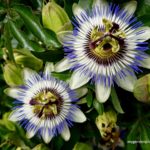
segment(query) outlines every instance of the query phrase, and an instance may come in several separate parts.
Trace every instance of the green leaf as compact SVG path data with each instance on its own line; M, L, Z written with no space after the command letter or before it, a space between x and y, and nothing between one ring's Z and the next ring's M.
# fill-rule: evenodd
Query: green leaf
M61 150L64 143L64 140L60 137L62 136L58 136L56 137L55 137L54 141L53 139L54 146L56 150Z
M73 15L72 8L73 3L77 3L79 1L77 0L63 0L64 2L64 8L68 15L71 20Z
M99 103L96 99L93 101L93 105L96 110L97 110L98 114L102 115L104 111L104 107L102 103Z
M86 9L92 8L91 7L93 3L93 0L85 0L87 1L83 0L79 0L78 4L83 8Z
M4 13L6 10L6 9L5 5L1 2L0 3L0 14Z
M35 8L38 8L36 9L41 10L43 5L43 0L32 0L31 2Z
M35 146L32 150L51 150L47 147L45 146L47 145L42 144L39 144Z
M35 42L28 40L28 38L23 32L19 30L17 26L11 21L9 21L11 29L12 34L15 38L20 44L23 48L26 48L32 51L42 52L46 50L45 49L41 47L40 46L40 45Z
M149 134L150 134L149 130L146 126L145 127L143 123L140 127L141 127L141 131L140 132L141 136L140 137L140 141L142 141L142 143L140 145L142 149L143 150L149 150L150 148L150 139Z
M148 0L139 0L138 3L138 5L137 12L136 12L138 17L141 16L148 14L149 14L150 6L150 2L149 4Z
M89 90L87 96L86 95L87 105L89 107L91 107L93 102L93 96L91 90Z
M118 98L117 94L114 87L112 87L111 90L111 100L113 105L115 109L118 113L124 113L124 112L120 104L120 102Z
M84 143L76 143L73 149L74 150L92 150L92 146L88 144Z
M145 14L147 15L143 15L139 17L139 20L143 22L145 25L150 26L150 18L149 20L150 16L149 14Z
M25 24L25 25L30 32L31 30L32 34L33 34L38 38L51 50L55 48L56 49L61 47L61 45L57 39L56 35L53 31L49 30L43 28L41 24L39 22L35 15L33 14L31 9L28 7L23 6L25 5L14 5L13 7L19 14L23 20Z
M143 22L144 24L149 26L150 24L150 18L149 20L150 16L150 12L149 14L150 6L150 4L148 0L138 0L138 5L136 13L137 15L139 20Z
M138 132L139 122L137 121L132 127L130 131L130 132L127 137L127 141L126 150L136 150L137 144L138 143L134 143L132 142L139 140L137 138L139 134Z
M6 47L9 53L9 59L14 62L15 62L13 54L13 51L11 43L10 30L10 25L8 21L5 25L4 32L5 48Z

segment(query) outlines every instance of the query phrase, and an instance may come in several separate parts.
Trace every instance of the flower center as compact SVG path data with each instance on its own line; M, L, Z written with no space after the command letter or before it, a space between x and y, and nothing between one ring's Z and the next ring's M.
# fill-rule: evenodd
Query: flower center
M30 100L30 104L35 107L33 107L33 111L36 115L37 114L38 117L43 118L51 118L59 114L61 106L62 106L62 102L63 102L61 98L57 93L52 90L44 90L37 94L34 98Z
M104 19L102 20L105 27L104 31L97 26L92 30L90 34L90 38L89 47L92 53L93 53L97 56L103 59L111 57L117 53L124 45L124 38L126 37L124 32L119 29L119 25L106 19Z

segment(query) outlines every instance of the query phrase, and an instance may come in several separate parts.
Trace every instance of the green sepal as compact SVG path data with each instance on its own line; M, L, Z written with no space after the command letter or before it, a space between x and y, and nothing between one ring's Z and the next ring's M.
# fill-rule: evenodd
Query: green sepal
M124 112L120 104L120 102L118 98L117 94L114 87L112 87L111 90L111 100L115 110L119 113L123 114Z
M102 115L104 111L104 107L103 104L98 102L99 101L95 99L93 102L93 105L96 110L100 116L101 115Z
M15 63L8 62L10 63L5 64L3 68L3 75L6 83L10 86L15 86L22 85L23 83L22 73L22 69L14 64Z
M29 50L25 49L15 49L13 50L14 54L14 58L16 63L17 64L23 67L27 67L32 69L38 71L42 68L43 64L43 61L40 59L34 56Z

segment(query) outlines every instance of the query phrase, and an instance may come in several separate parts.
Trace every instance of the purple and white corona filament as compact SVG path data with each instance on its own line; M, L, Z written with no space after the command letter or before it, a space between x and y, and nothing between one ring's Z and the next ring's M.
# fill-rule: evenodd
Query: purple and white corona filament
M40 135L46 143L49 143L52 138L58 134L61 134L65 141L69 140L70 136L69 126L71 126L73 122L84 122L86 119L85 115L80 110L75 103L77 100L75 92L69 88L69 86L64 82L56 79L50 76L50 72L46 68L42 76L31 70L25 68L24 75L25 85L21 87L15 88L9 88L7 91L8 95L16 99L16 106L10 116L10 120L19 122L22 126L26 129L28 138L32 138L36 134Z
M135 72L140 72L139 66L147 67L150 68L146 63L148 63L150 59L149 58L145 59L147 55L143 52L148 49L147 43L145 41L150 38L150 27L142 27L141 23L136 21L136 18L132 15L136 9L136 1L132 1L128 3L125 7L121 9L118 5L112 4L108 4L101 0L95 0L92 9L88 11L83 10L82 8L77 5L74 5L74 11L75 19L74 24L75 28L74 28L73 32L68 32L62 40L64 45L64 49L67 55L62 61L58 62L55 66L55 71L60 72L66 70L70 68L74 70L74 71L70 80L70 88L75 89L82 86L91 80L95 82L95 86L97 99L101 102L105 102L108 98L110 94L111 90L111 86L115 82L121 87L128 91L133 91L134 84L136 80Z

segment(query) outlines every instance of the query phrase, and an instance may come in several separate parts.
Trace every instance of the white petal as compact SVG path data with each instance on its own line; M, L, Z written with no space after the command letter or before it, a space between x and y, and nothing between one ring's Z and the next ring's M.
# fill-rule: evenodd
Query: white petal
M6 92L4 93L11 97L15 99L18 99L19 100L21 96L20 94L26 92L22 89L16 88L7 88L7 90L6 88L4 92Z
M78 71L74 71L71 77L69 84L71 89L75 89L80 87L87 83L90 79L90 78L82 74Z
M74 3L72 8L74 16L76 16L80 17L81 15L81 13L85 13L84 9L79 6L78 4Z
M150 69L150 56L146 57L141 63L141 67L143 67L149 69Z
M96 93L96 97L99 102L102 103L106 102L108 99L110 95L111 90L111 86L105 85L103 84L105 83L101 83L99 82L95 84Z
M45 77L49 78L52 71L53 73L54 70L54 64L51 62L47 62L44 69L44 73Z
M55 64L55 72L62 72L67 70L70 69L71 65L69 62L70 61L66 58L63 58L62 60Z
M72 121L81 123L86 121L86 117L82 111L80 109L76 108L75 112L73 114L73 118L71 119Z
M131 1L125 4L124 10L129 14L127 15L133 15L136 10L137 6L137 2L133 0L134 1Z
M45 127L42 131L42 137L45 143L49 143L53 137L54 136L50 136L49 133L48 128Z
M125 77L124 78L120 78L118 75L116 78L116 80L115 80L119 87L120 87L128 91L133 92L135 81L136 83L137 78L135 74L133 72L133 75L129 75L129 74Z
M57 33L57 37L61 44L64 45L65 43L64 44L65 40L65 37L67 37L74 34L73 33L72 31L62 31Z
M10 120L14 122L20 121L21 120L25 118L25 115L21 112L23 111L19 111L22 109L19 109L15 110L10 114L9 119Z
M33 130L27 131L26 136L26 137L30 139L31 138L36 134L37 130L31 129Z
M76 90L77 96L79 98L87 94L88 90L87 88L80 88Z
M146 26L142 27L139 28L139 29L135 31L137 33L137 37L138 41L143 42L149 39L150 39L150 27ZM139 35L138 32L141 32Z
M41 79L41 78L38 74L38 73L28 68L25 68L23 71L24 78L25 82L29 85L34 85L35 83L40 81Z
M9 117L9 120L15 122L19 120L18 117L16 110L15 112L12 112ZM20 120L21 120L21 119L20 118Z
M101 7L99 8L104 9L106 8L103 8L108 6L108 4L106 0L94 0L93 3L93 7Z
M61 134L61 135L65 141L68 141L70 138L70 132L68 126L65 124L64 128Z

